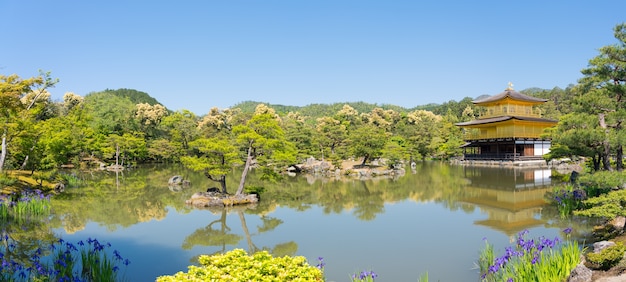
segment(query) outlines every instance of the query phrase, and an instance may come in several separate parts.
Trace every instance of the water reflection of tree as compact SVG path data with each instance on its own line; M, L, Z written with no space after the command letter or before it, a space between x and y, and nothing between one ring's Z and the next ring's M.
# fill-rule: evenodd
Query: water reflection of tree
M227 224L226 220L227 218L227 210L222 207L220 217L217 219L211 222L204 228L198 229L184 239L182 246L182 248L188 250L196 246L221 246L221 252L225 251L227 245L236 245L241 239L240 235L230 233L232 229ZM214 224L219 224L215 229Z
M233 246L238 244L242 238L242 235L231 234L231 229L227 224L227 216L229 212L237 213L241 224L242 230L248 246L248 253L254 253L262 250L266 250L275 255L294 255L297 251L297 244L294 242L289 242L276 245L274 248L265 247L259 248L253 241L253 235L256 235L271 231L284 222L274 217L261 216L262 225L257 227L256 233L251 233L248 227L245 216L245 211L252 206L238 206L226 208L212 208L211 210L220 214L219 218L211 222L205 227L197 230L185 238L182 247L184 249L190 249L196 246L215 246L222 247L216 253L222 253L226 251L228 245Z
M326 214L352 211L353 215L362 220L372 220L379 214L384 213L385 204L404 201L438 203L451 210L460 210L469 213L480 207L462 200L477 196L475 189L469 189L469 183L463 166L452 166L444 162L418 162L414 171L408 171L407 175L399 177L380 177L369 179L360 179L348 177L311 177L286 177L283 181L276 183L262 181L256 171L251 171L247 183L251 186L260 186L265 188L262 198L255 209L245 212L256 214L262 218L279 207L287 208L297 211L306 211L317 205ZM174 209L181 213L188 213L192 208L185 206L184 201L196 192L203 191L210 184L202 174L188 171L178 166L154 166L125 171L121 177L119 188L115 183L115 175L110 173L91 173L83 179L91 179L86 186L77 188L70 188L53 200L54 217L52 222L55 227L64 226L69 233L81 229L88 221L96 222L113 229L119 226L129 226L137 223L165 217L168 209ZM173 175L183 175L192 182L192 186L177 192L170 191L167 187L167 180ZM227 181L234 184L240 174L235 168ZM211 228L219 230L214 223ZM483 172L477 168L475 172Z
M33 266L33 258L39 258L47 256L51 251L48 247L59 240L48 226L39 220L34 219L16 221L12 220L0 221L0 236L2 236L0 251L4 256L1 258L8 262L15 262L27 268Z
M358 218L362 220L373 220L377 214L384 212L384 205L385 201L382 197L384 192L380 191L370 191L368 188L368 183L362 180L361 185L362 189L356 189L353 193L354 197L355 209L353 213Z
M167 182L174 169L164 169L145 168L127 171L119 175L119 184L114 173L104 171L79 173L82 179L87 180L82 186L69 188L62 194L55 196L52 200L53 213L51 223L53 227L63 227L69 234L83 229L88 222L96 222L106 227L110 230L114 230L121 226L125 227L146 221L163 219L167 214L167 207L173 207L181 211L185 209L184 200L189 197L192 191L176 194L180 197L172 197L172 192L167 189Z

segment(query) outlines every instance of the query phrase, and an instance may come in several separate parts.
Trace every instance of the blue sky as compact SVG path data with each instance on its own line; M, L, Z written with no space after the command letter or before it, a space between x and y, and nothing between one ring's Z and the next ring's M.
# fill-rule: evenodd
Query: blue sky
M140 1L62 1L0 0L0 23L2 30L0 45L0 74L16 74L25 78L37 75L39 69L51 72L60 82L51 91L55 100L60 100L66 91L82 95L106 89L128 88L146 92L172 110L188 109L199 115L206 114L211 107L226 108L247 100L302 107L311 103L364 102L408 107L501 93L511 81L515 89L567 87L582 77L580 72L601 46L618 43L613 34L614 26L626 21L622 0L592 1L436 1L372 0Z

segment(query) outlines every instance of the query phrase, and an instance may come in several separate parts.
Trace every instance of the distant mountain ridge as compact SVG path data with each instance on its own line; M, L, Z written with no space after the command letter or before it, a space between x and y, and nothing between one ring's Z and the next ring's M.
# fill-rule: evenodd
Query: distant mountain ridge
M290 112L297 112L304 116L313 117L333 116L346 105L350 106L360 113L367 113L376 108L381 108L384 110L393 110L400 113L406 113L417 110L427 110L439 115L445 115L449 113L460 116L465 108L473 105L472 101L489 95L484 94L474 98L466 97L459 101L452 100L440 104L432 103L409 108L388 104L373 104L360 101L356 102L344 102L328 104L311 104L304 106L292 106L256 101L245 101L235 104L230 108L238 108L244 113L253 113L258 104L264 104L274 109L280 115L285 115ZM95 96L104 96L111 95L130 100L133 104L146 103L152 105L159 104L165 106L156 99L145 92L132 89L123 88L115 90L111 89L106 89L102 91L89 93L84 97ZM552 91L561 90L557 88L550 90L535 88L530 88L519 92L532 96L537 96L543 98Z

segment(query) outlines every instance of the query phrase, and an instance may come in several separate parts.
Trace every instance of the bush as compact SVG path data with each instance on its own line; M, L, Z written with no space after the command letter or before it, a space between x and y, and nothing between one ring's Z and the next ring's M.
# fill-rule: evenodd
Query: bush
M610 191L613 189L620 188L626 183L626 173L622 172L610 171L599 171L592 174L584 174L579 177L578 183L583 186L587 193L588 197L593 197L608 193Z
M574 211L574 215L576 215L608 219L612 219L618 216L626 216L626 190L620 190L616 191L612 191L597 197L587 199L583 201L584 210Z
M604 249L598 253L589 253L586 255L587 261L591 267L603 270L607 270L611 268L616 265L623 259L626 248L621 241L616 244L616 245L608 247Z
M171 276L160 276L155 280L159 282L192 281L323 281L323 272L318 268L307 263L306 258L300 256L292 257L287 256L276 258L272 257L267 251L258 252L250 256L243 249L236 249L224 254L211 256L205 255L200 256L198 260L201 266L188 266L188 273L179 272Z

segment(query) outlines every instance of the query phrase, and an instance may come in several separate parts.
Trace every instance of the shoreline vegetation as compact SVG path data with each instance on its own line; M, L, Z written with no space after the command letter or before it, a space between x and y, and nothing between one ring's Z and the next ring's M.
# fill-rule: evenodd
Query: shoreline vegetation
M608 277L617 277L626 272L626 260L622 259L626 249L622 246L626 240L624 233L624 218L621 212L626 206L616 210L609 205L615 202L619 205L626 201L626 175L622 172L604 172L592 174L581 173L574 184L569 178L571 174L557 175L553 177L561 177L565 184L554 187L554 191L546 195L547 204L557 206L563 218L580 216L587 217L604 218L603 224L596 227L592 235L602 247L590 248L591 244L569 240L572 229L564 230L563 238L546 239L542 237L530 239L526 238L528 231L518 234L517 245L503 250L494 250L486 241L486 245L477 261L480 271L480 281L524 281L522 280L509 280L513 273L519 274L520 268L529 269L525 277L556 277L565 272L588 276L590 280L573 280L569 275L561 277L570 281L602 281ZM5 173L3 183L7 183L7 179L14 179L11 185L3 185L4 195L0 211L4 221L31 217L27 214L38 215L46 208L29 209L6 204L10 199L33 206L43 206L36 199L46 199L55 194L53 181L44 181L25 172L12 171ZM375 281L375 276L361 275L375 273L368 269L361 273L353 275L352 281ZM161 281L185 281L180 279L189 273L180 272L172 277L160 277ZM343 164L349 168L351 163L360 169L371 169L371 167L361 167L356 161L347 161ZM30 200L25 201L9 195L21 195L16 190L24 191L25 198ZM355 175L351 173L344 173L339 176L350 178ZM25 191L39 191L35 197ZM21 212L8 211L7 207L13 207ZM428 281L427 273L421 277L421 281ZM312 173L316 170L303 169L303 173ZM47 196L40 190L32 190L37 187L45 189ZM324 281L317 278L303 281ZM190 267L190 273L197 270ZM571 164L572 168L581 164ZM250 257L254 259L255 254L249 254ZM299 264L309 264L299 260ZM310 267L320 269L319 265ZM542 267L546 267L546 271L541 271ZM616 252L621 255L616 259ZM571 257L580 258L572 261ZM565 245L557 248L560 243ZM284 273L276 275L290 275ZM25 281L17 279L13 281Z

